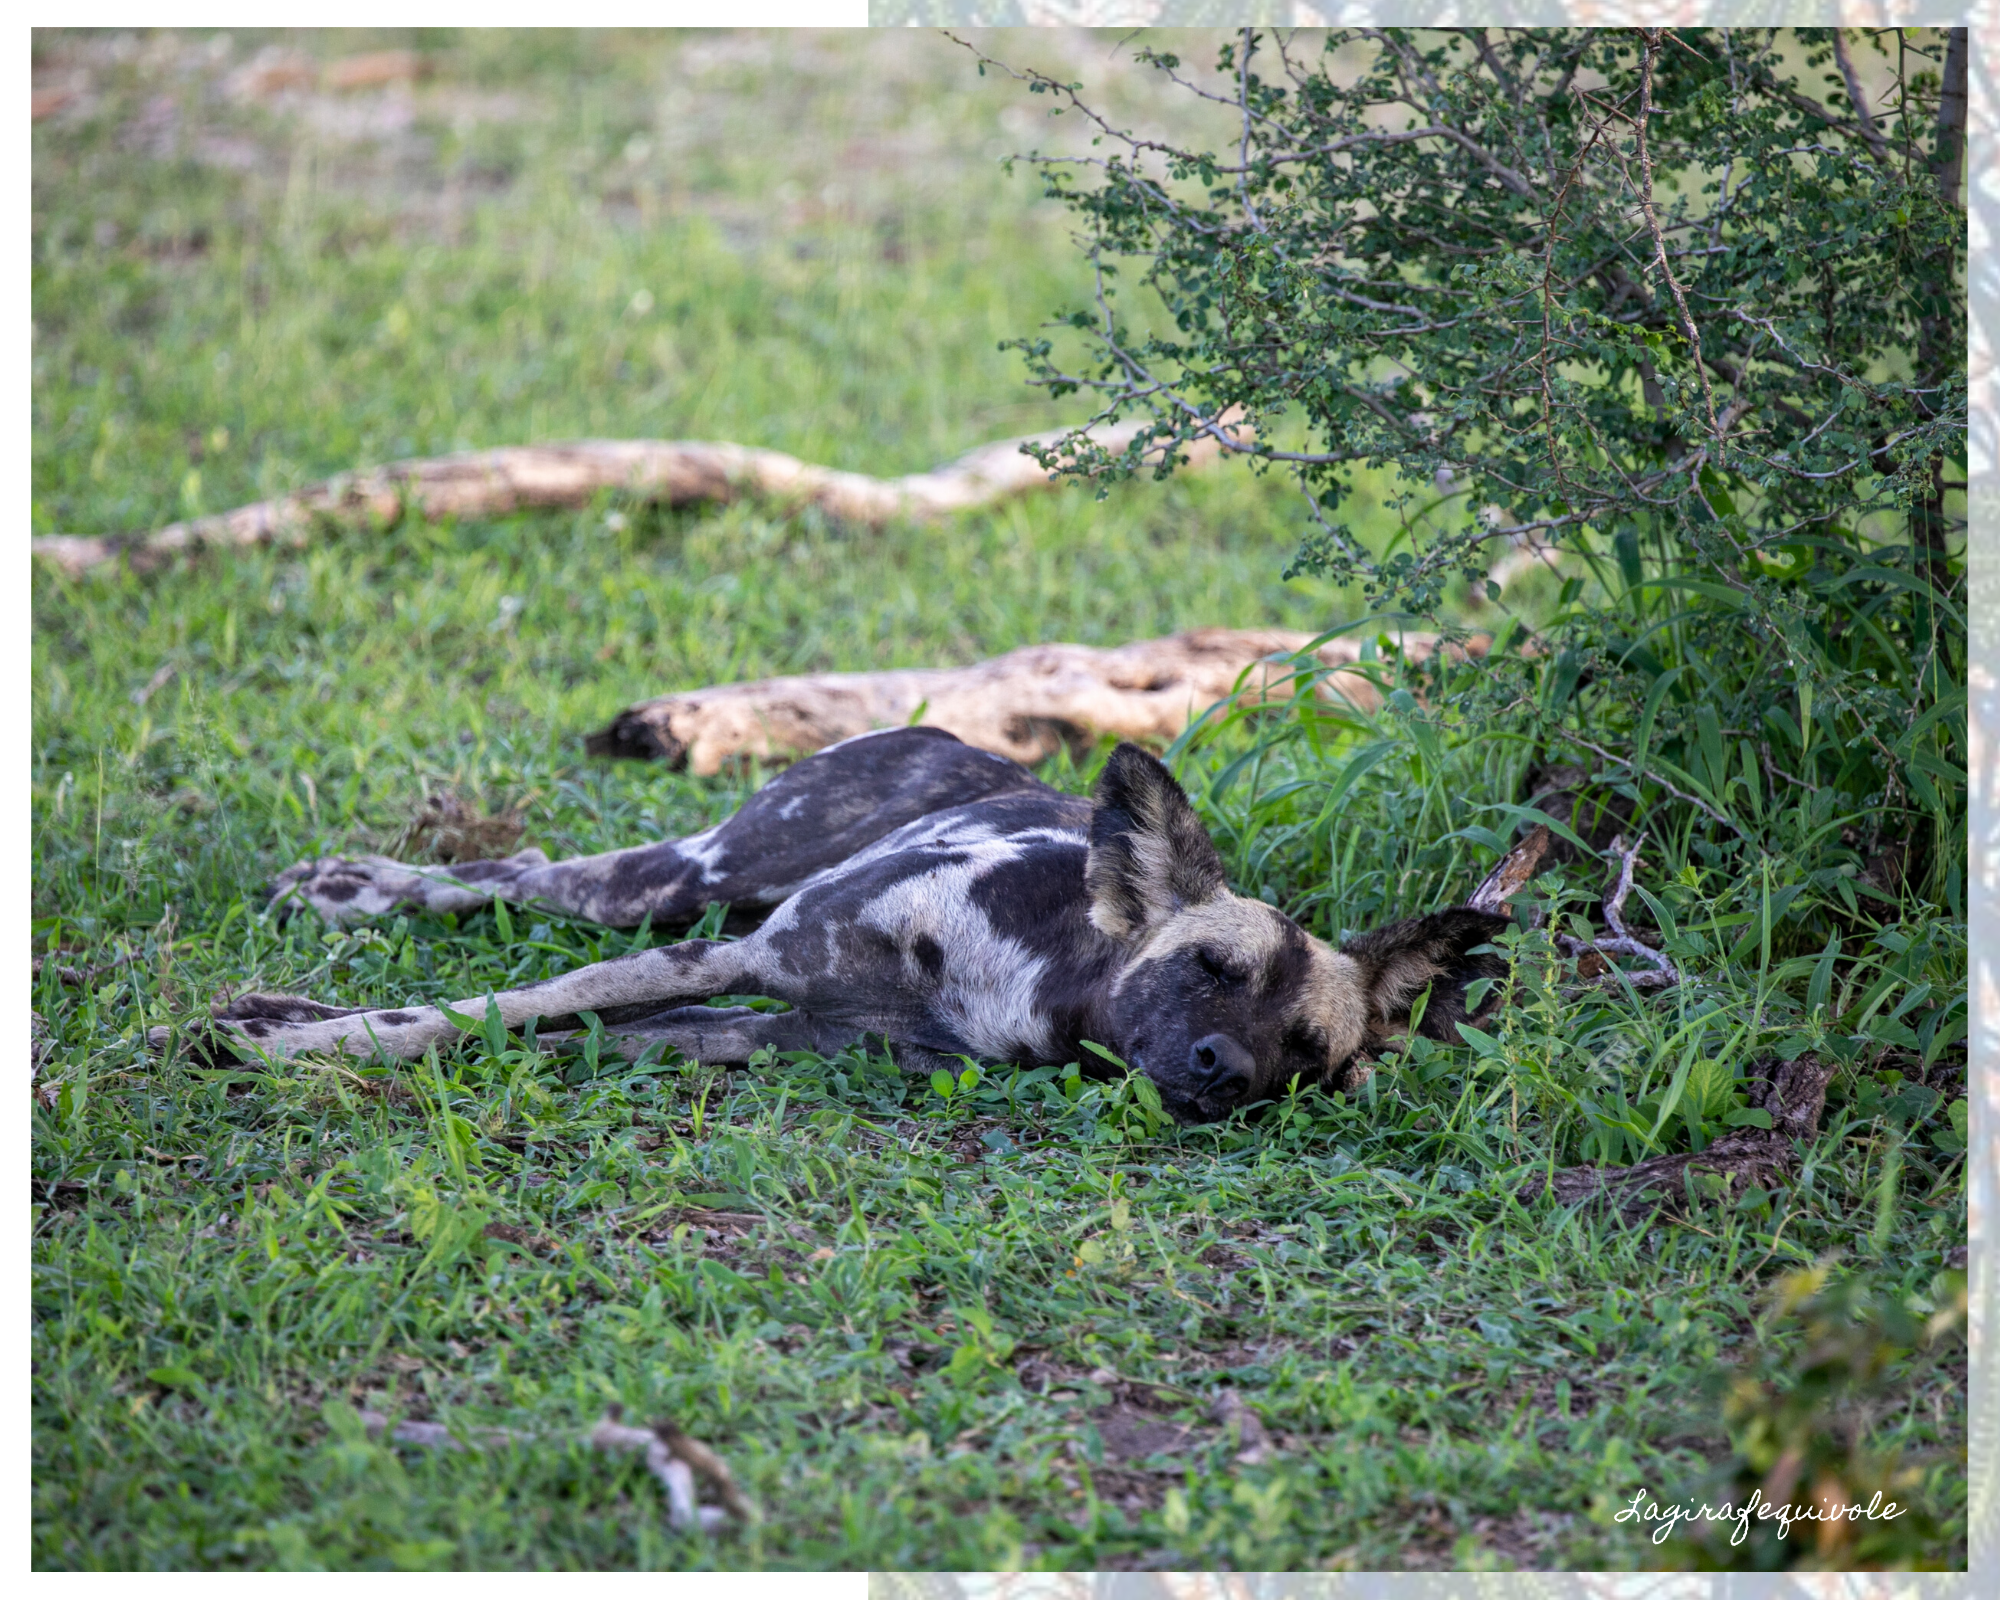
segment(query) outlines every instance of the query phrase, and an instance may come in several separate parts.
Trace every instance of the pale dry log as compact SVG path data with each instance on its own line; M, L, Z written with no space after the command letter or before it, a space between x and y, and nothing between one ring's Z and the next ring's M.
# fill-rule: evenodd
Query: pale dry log
M122 560L143 572L200 549L280 543L303 544L320 524L387 527L405 516L487 518L531 508L574 508L609 490L673 506L754 497L787 509L818 508L838 521L876 527L900 517L929 520L1051 485L1057 480L1021 447L1028 442L1056 446L1068 435L1057 431L990 443L930 472L885 479L813 465L779 452L716 441L591 441L505 448L397 462L367 472L340 475L292 494L132 537L51 535L33 540L33 550L74 576ZM1133 422L1089 431L1091 439L1112 451L1126 448L1146 424ZM1210 440L1184 446L1189 465L1213 459L1219 448Z
M1025 763L1040 761L1065 744L1079 748L1103 733L1161 747L1176 738L1195 716L1238 690L1253 700L1290 698L1300 670L1284 660L1309 646L1315 636L1287 630L1209 628L1107 648L1060 643L1032 645L966 667L804 675L701 688L650 700L620 713L609 727L585 741L591 754L662 759L708 777L733 760L787 761L869 730L916 723L945 729L966 742ZM1318 690L1371 712L1381 699L1373 679L1357 669L1363 642L1346 636L1322 644L1315 654L1328 671ZM1435 634L1405 633L1399 643L1407 659L1424 660L1438 647ZM1476 639L1464 648L1483 654L1485 640Z
M1510 914L1509 900L1538 872L1551 844L1550 831L1546 825L1538 825L1503 856L1465 903L1473 909L1503 915Z

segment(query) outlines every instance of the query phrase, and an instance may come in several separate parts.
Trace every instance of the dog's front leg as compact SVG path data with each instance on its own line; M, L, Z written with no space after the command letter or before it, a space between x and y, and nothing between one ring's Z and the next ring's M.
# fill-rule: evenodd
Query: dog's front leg
M606 1025L605 1044L629 1061L661 1046L705 1064L742 1065L760 1050L810 1051L829 1056L863 1041L872 1050L886 1053L903 1072L926 1075L940 1069L955 1075L964 1069L966 1059L898 1040L855 1023L838 1021L805 1011L765 1012L753 1008L689 1005ZM581 1030L537 1035L546 1043L572 1045L585 1036Z
M534 1018L620 1011L640 1015L720 994L760 992L763 977L754 943L696 940L642 951L588 966L523 988L453 1001L450 1010L477 1023L497 1004L503 1025L515 1030ZM247 995L216 1014L215 1027L222 1044L278 1056L325 1049L363 1056L379 1053L406 1059L456 1039L459 1031L440 1006L338 1011L290 996Z
M769 1012L747 1007L688 1005L607 1025L604 1031L606 1046L630 1061L650 1051L672 1050L704 1064L741 1065L761 1050L835 1052L862 1036L855 1027L827 1023L801 1011ZM572 1044L586 1036L581 1031L540 1033L537 1037L551 1045Z

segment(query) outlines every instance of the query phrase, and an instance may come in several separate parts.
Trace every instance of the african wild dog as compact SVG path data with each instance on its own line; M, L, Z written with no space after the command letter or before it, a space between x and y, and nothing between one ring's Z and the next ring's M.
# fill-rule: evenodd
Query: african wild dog
M1505 970L1495 955L1471 953L1508 924L1504 916L1460 906L1379 928L1334 950L1271 906L1230 892L1221 859L1180 787L1161 763L1132 744L1117 747L1089 800L1055 791L1017 764L917 726L863 735L805 758L769 783L723 824L687 838L551 864L539 851L447 869L414 868L381 858L303 862L280 877L277 894L338 922L408 907L462 911L502 898L619 926L687 926L715 901L763 920L741 940L697 939L651 948L490 997L510 1029L539 1017L544 1038L594 1011L622 1049L634 1054L658 1040L704 1062L743 1063L760 1048L829 1050L878 1035L906 1065L959 1056L1026 1063L1092 1062L1081 1042L1095 1041L1148 1075L1177 1120L1206 1121L1282 1091L1291 1080L1350 1088L1366 1077L1372 1049L1408 1024L1413 999L1432 987L1420 1031L1444 1039L1465 1015L1466 983ZM342 1010L291 997L249 995L216 1014L222 1042L284 1055L321 1048L410 1058L457 1033L437 1007ZM763 995L790 1004L784 1013L702 1004L720 995ZM489 996L454 1004L474 1018L487 1014Z

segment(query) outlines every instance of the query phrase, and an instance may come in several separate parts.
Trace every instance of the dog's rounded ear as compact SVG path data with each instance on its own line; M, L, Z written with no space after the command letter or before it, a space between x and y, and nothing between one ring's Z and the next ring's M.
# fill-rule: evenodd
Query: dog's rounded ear
M1134 942L1184 907L1201 904L1227 891L1222 860L1180 786L1162 763L1135 745L1123 743L1115 749L1096 787L1086 871L1092 923L1112 938Z
M1495 939L1512 924L1507 916L1466 906L1454 906L1423 916L1409 918L1357 936L1342 946L1340 951L1363 968L1369 1015L1376 1023L1394 1026L1407 1023L1414 998L1427 986L1433 986L1420 1031L1429 1036L1457 1042L1453 1024L1469 1018L1463 1003L1465 985L1480 977L1502 977L1508 968L1504 956L1469 954L1472 950Z

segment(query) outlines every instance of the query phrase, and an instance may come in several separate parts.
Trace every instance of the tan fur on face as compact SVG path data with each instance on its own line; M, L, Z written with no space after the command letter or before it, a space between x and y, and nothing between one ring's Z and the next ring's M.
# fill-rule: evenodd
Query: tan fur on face
M1294 1014L1296 1020L1316 1022L1325 1032L1329 1044L1327 1066L1329 1070L1350 1058L1360 1047L1368 1031L1364 975L1358 964L1318 939L1308 936L1313 951L1310 975Z
M1160 961L1187 947L1205 944L1229 952L1255 973L1278 952L1283 934L1279 914L1263 903L1225 892L1196 906L1184 908L1162 920L1116 981L1120 989L1132 972L1144 964Z
M1226 891L1220 896L1174 915L1158 928L1115 980L1113 992L1119 992L1138 970L1195 945L1227 951L1249 971L1253 983L1261 983L1268 964L1281 947L1288 920L1268 905ZM1359 964L1308 933L1309 962L1306 977L1285 1013L1286 1024L1303 1023L1319 1027L1328 1039L1328 1069L1346 1060L1359 1048L1369 1031L1366 977Z

